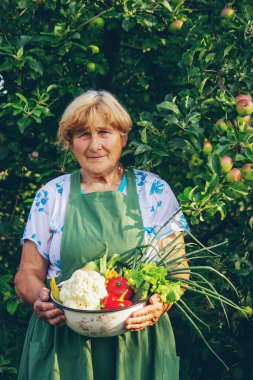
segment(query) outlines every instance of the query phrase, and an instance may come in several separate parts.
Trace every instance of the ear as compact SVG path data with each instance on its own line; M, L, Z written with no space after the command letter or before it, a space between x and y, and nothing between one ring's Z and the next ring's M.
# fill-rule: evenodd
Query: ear
M126 134L127 135L123 135L121 136L122 142L122 147L123 149L126 145L128 140L128 135Z

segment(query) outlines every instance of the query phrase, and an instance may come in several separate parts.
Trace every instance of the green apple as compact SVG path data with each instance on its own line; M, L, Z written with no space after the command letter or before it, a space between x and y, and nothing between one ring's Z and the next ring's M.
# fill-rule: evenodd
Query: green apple
M236 118L237 125L241 133L242 132L247 132L247 128L250 123L250 115L243 116L239 116L239 114Z
M90 72L95 72L96 68L96 64L93 62L88 62L88 64L86 66L87 71Z
M54 27L54 35L61 36L63 35L65 31L66 25L65 23L57 23Z
M104 25L104 21L103 18L99 17L97 17L93 19L90 22L90 26L95 29L102 29Z
M213 148L213 147L210 141L206 139L205 140L203 146L203 152L204 154L208 154L212 152Z
M227 19L232 19L234 16L235 12L233 8L231 7L228 7L224 8L221 12L221 17Z
M241 116L238 115L236 118L237 123L243 123L247 125L249 125L251 119L250 116L251 115Z
M228 128L228 124L222 119L220 119L215 123L215 127L217 131L222 132L226 132Z
M231 182L236 182L241 180L242 179L242 175L240 170L236 168L234 168L226 174L226 179Z
M190 163L189 161L189 166L190 168L194 167L198 167L202 165L203 161L199 156L199 154L198 153L194 153L191 158Z
M247 164L243 165L242 170L241 168L242 172L243 178L248 181L253 181L253 164L251 163L245 163Z
M229 172L232 168L233 167L233 163L234 163L232 158L230 156L224 155L220 158L221 163L222 171L225 173Z
M253 102L251 100L247 99L241 99L243 100L239 100L236 106L236 109L237 113L241 116L245 116L249 115L253 113Z
M176 33L181 29L183 25L183 21L181 20L176 20L172 22L171 23L169 26L169 28L172 33Z

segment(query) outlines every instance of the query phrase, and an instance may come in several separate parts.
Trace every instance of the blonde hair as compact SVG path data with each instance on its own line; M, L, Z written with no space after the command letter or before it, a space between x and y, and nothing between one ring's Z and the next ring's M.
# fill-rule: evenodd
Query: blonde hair
M106 91L101 91L89 90L75 99L68 105L63 114L59 123L58 136L58 143L65 149L69 149L75 132L84 128L85 127L90 128L95 125L97 121L103 119L108 124L119 130L121 133L126 134L132 129L132 121L128 113L112 94Z

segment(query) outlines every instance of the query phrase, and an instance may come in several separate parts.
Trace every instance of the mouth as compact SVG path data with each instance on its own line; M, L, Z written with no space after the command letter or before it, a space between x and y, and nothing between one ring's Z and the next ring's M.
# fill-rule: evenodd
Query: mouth
M90 160L99 160L104 158L106 156L91 156L87 158Z

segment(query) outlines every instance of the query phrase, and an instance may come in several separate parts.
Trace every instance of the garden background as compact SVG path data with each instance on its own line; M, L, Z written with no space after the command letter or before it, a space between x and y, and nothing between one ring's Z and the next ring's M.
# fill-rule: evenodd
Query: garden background
M89 88L110 90L122 102L133 118L134 127L122 161L126 164L155 172L168 181L178 197L194 234L207 246L228 241L215 251L220 254L211 264L231 279L239 292L239 302L248 315L248 319L242 314L228 308L230 327L226 322L222 312L204 299L192 297L186 293L185 297L211 329L201 328L207 340L229 367L229 373L216 359L184 318L174 310L170 312L176 337L178 353L181 357L180 380L223 379L245 380L253 379L252 358L252 282L253 218L252 167L253 157L253 132L246 121L237 117L235 95L252 93L253 7L251 1L195 0L148 1L132 0L75 1L67 0L2 0L0 7L0 68L1 168L0 172L1 198L0 309L0 379L15 380L22 346L31 308L19 302L14 292L13 277L19 264L21 248L20 241L33 198L37 190L47 181L76 167L72 157L56 148L56 135L59 118L69 101ZM228 177L220 165L223 155L233 158L233 168L244 169L242 178ZM218 289L235 301L237 296L221 281ZM234 8L223 12L226 7Z

